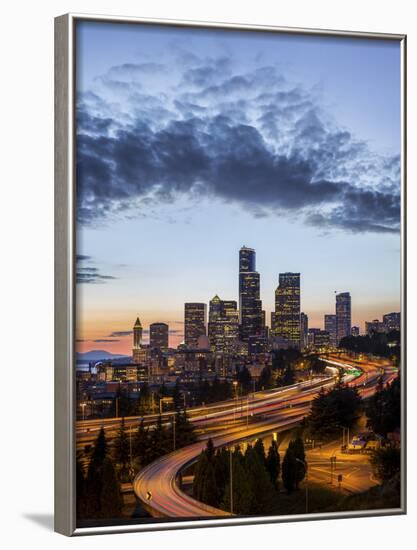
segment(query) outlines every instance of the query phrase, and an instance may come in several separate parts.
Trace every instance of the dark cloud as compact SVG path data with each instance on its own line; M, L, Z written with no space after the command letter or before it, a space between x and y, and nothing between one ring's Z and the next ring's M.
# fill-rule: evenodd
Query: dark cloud
M272 215L300 215L310 225L352 231L395 232L399 230L400 209L399 186L399 156L382 157L372 153L366 143L354 138L351 133L328 120L312 94L298 87L291 87L274 67L263 67L247 73L233 74L231 59L225 58L200 62L192 55L191 67L187 66L180 75L178 85L151 96L137 92L129 97L130 113L127 118L115 113L113 121L98 99L99 109L94 109L94 93L80 103L77 148L78 219L82 224L96 224L110 217L174 202L181 194L193 197L208 196L240 205L257 217ZM106 76L123 84L130 79L168 71L168 67L152 64L114 66ZM105 277L90 269L80 273L82 279Z
M109 334L109 337L124 337L133 335L133 330L128 330L130 331L116 331Z
M92 341L96 343L105 343L118 342L121 340L115 339L96 339Z
M117 279L116 277L109 275L105 275L101 273L98 268L90 265L86 266L84 262L88 261L89 263L92 259L91 256L83 255L79 254L77 257L76 280L77 284L85 283L92 284L103 283L109 280Z

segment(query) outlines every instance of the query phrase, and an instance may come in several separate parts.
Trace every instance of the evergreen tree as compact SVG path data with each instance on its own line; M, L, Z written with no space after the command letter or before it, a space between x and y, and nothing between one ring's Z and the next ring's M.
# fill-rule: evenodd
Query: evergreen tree
M274 487L278 489L279 485L280 465L280 456L278 450L278 446L275 440L273 440L268 450L268 454L266 460L266 464L269 475Z
M180 410L183 404L182 393L181 395L180 384L180 380L181 379L177 378L175 384L173 395L174 408L177 412L178 411Z
M144 419L142 418L137 430L135 436L133 443L133 447L134 453L140 463L141 467L145 466L148 462L148 454L150 445L149 436L149 429L144 427Z
M202 501L203 489L203 483L206 476L206 471L208 467L209 461L207 455L204 449L201 453L196 463L194 468L193 491L193 495L196 500Z
M149 463L170 451L172 447L172 438L169 439L167 430L164 427L162 423L162 418L159 414L156 425L150 434L149 457Z
M77 455L76 464L76 512L77 518L84 518L86 515L86 503L87 491L86 482L82 465L80 460Z
M108 450L105 434L104 428L102 426L95 442L93 450L91 459L91 463L98 463L100 466L107 454Z
M105 518L108 519L120 517L123 503L120 487L112 461L108 458L105 458L102 467L101 478L100 509L97 517Z
M257 454L260 460L262 465L266 467L266 462L265 451L262 439L258 438L260 439L257 439L253 448L253 449Z
M251 498L249 512L252 515L265 515L273 513L275 495L275 491L265 464L265 457L261 455L259 445L257 451L255 443L254 449L249 448L245 454L245 471L253 498Z
M366 415L368 419L368 426L375 432L385 437L389 433L400 427L401 419L401 388L400 379L396 378L390 385L384 388L381 378L379 382L376 393L369 399L366 411Z
M327 392L322 388L317 396L313 401L310 414L306 420L306 425L308 433L312 439L328 440L340 435L343 427L352 427L358 418L361 406L361 399L356 389L339 383L336 387Z
M267 365L262 369L258 382L258 387L261 389L269 389L273 387L274 385L272 371L271 367Z
M296 487L296 479L297 463L295 459L294 451L291 445L289 445L286 451L282 464L282 479L284 487L288 493L294 491Z
M232 470L233 474L232 485L233 507L233 514L244 515L250 515L252 507L252 502L255 497L253 493L253 486L249 482L247 474L245 471L240 453L235 451L232 455ZM225 485L223 500L223 509L230 511L231 507L230 496L230 482Z
M206 448L205 452L210 462L213 462L215 454L215 450L213 442L211 438L209 438L207 442Z
M203 473L201 480L200 496L200 500L205 503L216 508L219 504L218 499L218 493L216 483L215 472L213 462L208 459L208 457L204 468Z
M123 416L116 437L113 443L113 455L116 462L120 465L121 473L124 474L127 470L127 465L129 464L130 454L130 444L128 436L126 431L125 424L125 420Z
M218 501L220 503L222 500L226 484L229 482L230 468L230 459L229 452L226 448L222 447L216 451L214 463L215 483L216 484Z
M375 451L371 456L370 461L376 478L382 482L386 482L398 475L399 475L401 467L401 453L400 449L393 447L386 447Z
M179 448L189 445L195 442L197 439L192 423L189 421L188 416L186 411L182 411L184 412L179 412L176 416L176 447Z
M298 489L300 482L305 478L306 472L306 466L307 468L304 446L302 439L298 436L295 440L290 442L290 445L292 445L295 459L297 465L295 479L295 488Z

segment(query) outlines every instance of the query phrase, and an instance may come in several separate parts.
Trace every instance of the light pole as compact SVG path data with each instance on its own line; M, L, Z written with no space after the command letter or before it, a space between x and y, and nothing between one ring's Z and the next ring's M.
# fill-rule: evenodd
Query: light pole
M247 396L247 406L246 423L247 428L248 430L249 416L249 396Z
M132 430L133 424L130 425L129 436L129 442L130 460L130 473L132 477L133 470L132 451Z
M230 488L230 515L233 515L233 468L232 464L233 460L232 451L232 447L230 447L229 450L229 462Z
M175 452L176 448L176 410L173 415L173 449Z
M234 380L236 381L233 381L233 385L235 389L235 404L233 408L233 411L234 423L236 419L236 409L238 405L238 398L237 400L238 394L238 381Z
M305 499L306 515L308 512L308 470L307 465L305 462L298 458L296 458L296 462L298 462L302 464L304 468L305 472Z

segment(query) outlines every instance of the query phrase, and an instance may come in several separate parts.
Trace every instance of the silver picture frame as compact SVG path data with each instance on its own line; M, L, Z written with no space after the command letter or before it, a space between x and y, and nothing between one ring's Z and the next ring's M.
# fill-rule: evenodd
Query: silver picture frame
M67 536L142 531L270 523L402 514L406 513L406 347L406 126L406 35L266 26L242 25L238 24L92 15L71 13L57 17L55 21L55 372L55 477L55 531ZM208 29L258 31L353 38L381 39L399 42L401 47L401 261L401 344L402 348L401 367L402 400L401 405L401 440L402 444L401 461L401 506L397 509L372 510L318 514L302 514L294 516L236 517L208 520L163 520L147 523L123 524L103 527L77 528L75 505L75 301L75 236L76 232L75 211L75 103L75 29L78 21L91 21L107 23L139 23L143 25L157 25Z

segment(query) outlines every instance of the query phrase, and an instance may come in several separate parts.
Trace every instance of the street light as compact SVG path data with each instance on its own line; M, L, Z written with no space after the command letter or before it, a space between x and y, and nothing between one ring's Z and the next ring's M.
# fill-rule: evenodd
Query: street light
M308 512L308 470L307 465L305 462L298 458L296 458L296 462L298 462L302 464L304 468L305 472L305 497L306 515Z
M230 488L230 515L233 515L233 470L232 463L233 459L232 452L232 446L230 446L229 451L229 466L230 484L229 482Z
M86 402L85 404L84 402L80 404L80 406L82 410L82 419L84 422L85 418L85 414Z

